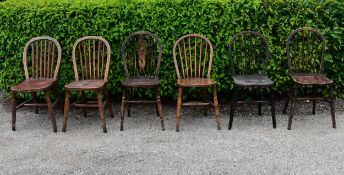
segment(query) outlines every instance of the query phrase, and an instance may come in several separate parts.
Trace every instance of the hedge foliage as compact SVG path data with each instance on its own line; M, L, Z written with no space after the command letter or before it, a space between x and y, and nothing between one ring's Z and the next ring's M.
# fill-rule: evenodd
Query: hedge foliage
M70 82L74 79L71 58L72 46L78 38L88 35L100 35L107 39L110 43L113 51L111 67L109 88L111 93L120 96L120 83L124 78L124 73L121 61L120 49L124 38L133 32L145 30L153 32L161 39L163 46L163 57L160 76L162 85L161 90L163 97L175 97L177 90L175 82L176 78L172 55L172 48L176 39L185 34L196 33L207 36L214 45L213 78L218 82L217 86L220 94L228 94L233 85L229 73L229 60L227 50L232 36L243 29L252 30L262 33L268 40L270 48L271 59L268 74L275 82L275 90L286 93L289 81L285 46L287 37L294 29L305 26L316 28L325 36L327 44L325 62L325 73L335 81L335 93L337 97L344 97L344 0L338 0L24 0L8 0L0 3L0 89L8 91L12 85L18 83L24 79L22 60L22 50L25 44L30 38L41 35L48 35L58 40L63 48L63 59L59 79L59 85L62 92L63 85Z

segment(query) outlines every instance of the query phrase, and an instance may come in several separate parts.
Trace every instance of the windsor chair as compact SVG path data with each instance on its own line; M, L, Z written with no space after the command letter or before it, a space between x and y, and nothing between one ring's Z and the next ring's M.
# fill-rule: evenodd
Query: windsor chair
M59 99L59 92L56 87L57 77L59 70L61 59L61 47L57 40L47 36L42 36L33 38L27 42L24 48L23 55L23 59L24 71L26 80L25 80L19 84L12 87L12 130L15 131L16 129L16 110L22 106L31 106L35 107L35 113L38 114L40 108L38 107L47 106L54 132L57 132L55 113L53 107L58 103ZM17 106L17 101L16 97L17 93L31 93L32 99L28 100ZM39 103L36 94L41 91L43 91L45 96L46 104ZM54 89L58 97L56 101L52 104L50 93L51 89Z
M163 112L160 97L160 93L159 89L160 83L158 75L159 75L161 59L162 55L162 46L160 40L157 36L150 32L141 31L130 34L125 40L122 45L122 57L126 79L122 83L123 92L121 110L121 119L120 130L123 131L124 119L125 111L126 107L128 111L128 116L130 116L130 112L131 104L144 103L155 103L157 114L160 118L161 127L163 131L165 130ZM132 100L128 90L134 88L154 88L155 101Z
M176 41L173 48L173 55L176 72L177 73L178 97L176 119L176 131L179 132L181 106L203 106L204 111L204 115L206 115L207 107L208 105L212 104L211 102L207 100L206 93L207 88L210 87L212 88L213 96L213 103L214 108L215 112L215 118L217 125L217 129L220 130L220 114L219 110L217 94L216 89L216 81L211 79L211 71L213 55L213 49L212 44L209 39L201 35L197 34L189 34L183 36ZM191 88L195 87L203 89L201 93L203 100L201 101L182 102L184 88Z
M286 129L290 130L292 122L295 102L295 100L311 100L313 105L312 114L315 115L316 111L316 100L326 99L317 95L317 88L325 86L329 88L329 99L331 111L332 120L332 124L333 128L336 128L335 113L334 105L333 88L333 81L325 76L323 73L324 67L325 43L325 39L323 35L318 31L312 28L304 27L294 30L288 37L286 46L289 70L289 74L292 80L292 83L290 87L289 93L286 99L285 104L283 111L283 114L285 114L288 107L289 101L291 101L289 115L288 128ZM310 87L313 89L313 93L311 97L297 97L297 89L303 87Z
M235 110L237 103L243 103L254 102L258 104L258 115L262 115L261 108L261 103L270 103L271 109L273 128L276 128L275 107L274 96L272 91L270 91L270 101L263 101L261 95L261 88L271 88L274 82L266 76L266 70L269 60L269 48L268 43L264 36L257 32L253 31L243 31L238 33L232 38L231 43L229 47L229 51L231 70L232 75L231 76L234 82L234 90L232 96L232 102L230 108L230 117L228 129L230 130L232 126ZM239 89L243 88L254 88L258 89L258 98L255 102L254 100L248 101L238 101L238 95Z
M103 97L105 94L106 100L105 102L108 109L111 118L114 118L111 101L108 93L107 88L109 70L111 55L111 49L109 44L104 38L97 36L87 36L81 38L76 41L73 47L72 55L74 72L75 77L75 81L69 84L65 85L66 92L64 112L63 129L61 130L65 133L67 125L68 115L70 104L70 97L71 91L76 91L80 92L81 97L81 101L76 102L71 105L82 108L85 117L87 114L86 108L98 108L103 131L105 134L107 131L105 117L103 106ZM97 93L97 101L86 101L84 94L85 91L93 91Z

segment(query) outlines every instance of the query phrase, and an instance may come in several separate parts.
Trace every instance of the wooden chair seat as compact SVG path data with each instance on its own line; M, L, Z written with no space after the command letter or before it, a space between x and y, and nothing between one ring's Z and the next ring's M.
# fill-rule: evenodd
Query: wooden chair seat
M54 79L28 79L19 84L14 86L12 89L13 92L33 92L45 90L50 88L55 84L56 80Z
M232 76L233 79L235 84L241 86L253 86L257 87L272 86L274 82L267 77L267 76L255 74L249 74L247 75L240 75Z
M159 77L148 77L140 76L138 77L131 77L127 79L122 82L122 86L127 87L134 87L132 88L139 87L155 87L159 86L160 82L158 78Z
M295 73L291 75L291 76L294 82L299 83L297 84L308 85L328 85L333 83L333 81L325 76L326 75L315 73Z
M105 87L107 81L103 80L82 80L78 81L75 81L69 84L65 85L65 88L69 90L99 90Z
M213 80L208 78L188 78L184 79L178 79L177 82L178 86L183 87L207 87L215 85L217 83Z

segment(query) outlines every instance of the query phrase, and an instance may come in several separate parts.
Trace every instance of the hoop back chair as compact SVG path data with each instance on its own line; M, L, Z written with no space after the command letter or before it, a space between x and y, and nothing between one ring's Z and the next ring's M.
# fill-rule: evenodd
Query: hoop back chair
M213 49L212 44L209 39L201 35L197 34L189 34L183 36L176 41L173 48L173 55L177 76L178 93L178 97L176 119L176 131L179 132L180 118L181 109L182 105L185 106L204 106L204 115L206 115L207 106L211 104L211 102L207 100L206 93L206 88L212 87L213 97L213 103L215 110L215 118L217 125L217 129L220 130L220 115L217 96L216 87L216 82L211 79L211 73L213 54ZM186 102L182 103L183 91L184 88L190 88L192 87L202 88L202 93L203 101L198 101Z
M98 108L103 131L105 133L107 132L102 99L103 95L107 96L106 97L106 102L109 113L112 118L114 118L114 116L111 103L107 89L107 85L109 72L109 68L111 59L111 48L108 42L104 38L97 36L88 36L80 38L76 41L73 47L72 55L74 72L75 77L75 81L65 86L66 94L64 112L63 128L62 131L64 132L66 131L70 102L69 100L71 91L79 91L81 95L81 101L73 103L73 106L82 108L85 117L87 114L86 108L93 107ZM97 102L91 101L86 101L84 93L86 91L95 91L97 94Z
M57 132L56 122L55 115L53 108L59 100L59 92L56 88L56 83L60 65L61 61L61 47L58 41L48 36L42 36L33 38L27 42L24 48L23 55L23 59L24 71L26 80L17 85L12 88L12 130L15 131L16 129L16 109L22 106L34 106L36 115L39 111L39 106L47 106L53 127L54 132ZM32 99L25 102L17 106L16 101L16 93L31 93ZM45 96L46 104L38 103L36 93L43 90ZM56 92L58 97L56 101L52 104L50 95L50 91L54 88ZM28 103L32 101L34 103Z
M130 112L131 104L140 103L155 103L158 116L160 116L160 121L163 132L165 130L163 112L160 97L160 93L159 89L160 83L158 75L159 75L161 59L162 57L162 46L160 40L157 36L150 32L145 31L141 31L130 34L125 40L122 45L122 57L123 63L126 79L122 82L123 92L121 110L121 121L120 130L123 131L124 117L126 107L128 110L128 116L130 116ZM132 88L153 88L155 95L155 101L145 101L131 100L131 98L128 89Z
M336 128L335 113L334 107L333 88L333 81L325 76L323 73L324 67L325 43L325 39L323 35L318 31L312 28L305 27L294 30L288 37L286 46L289 70L289 74L292 80L292 84L290 87L289 93L286 99L284 108L282 113L286 114L286 109L287 111L289 101L291 101L291 106L289 114L288 130L290 131L293 117L294 107L295 100L300 99L308 99L312 101L313 105L312 114L315 115L316 107L316 101L325 98L320 98L316 93L317 88L320 86L327 86L329 89L329 99L331 111L332 121L333 128ZM313 90L312 97L300 98L296 98L297 92L297 88L306 86L311 86Z
M268 43L265 37L261 34L257 32L253 31L243 31L236 34L232 39L229 48L229 52L232 78L234 82L234 90L232 96L232 103L230 109L230 117L228 129L230 130L232 126L235 110L237 103L238 93L240 88L258 88L258 99L255 101L258 105L258 115L262 115L261 108L261 104L268 102L261 100L261 94L260 92L261 88L271 88L273 85L273 81L269 79L266 75L266 70L269 60L269 48ZM275 109L275 104L274 99L273 92L270 92L270 100L273 128L276 128ZM248 101L239 101L239 103L245 103Z

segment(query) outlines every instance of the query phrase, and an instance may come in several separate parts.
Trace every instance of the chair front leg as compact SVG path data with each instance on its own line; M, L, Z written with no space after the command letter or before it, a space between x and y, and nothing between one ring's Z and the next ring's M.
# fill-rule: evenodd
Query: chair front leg
M106 123L105 118L103 106L102 94L103 95L101 90L97 92L98 106L100 116L100 120L102 125L103 131L105 133L107 133Z
M330 106L331 110L332 122L333 128L336 128L336 122L335 115L335 111L334 104L335 106L334 102L333 89L333 85L330 85L330 94L329 92L330 98Z
M64 112L63 125L62 132L66 132L67 123L69 110L70 109L69 104L70 106L70 91L68 90L66 90L66 94L64 108Z
M112 105L109 94L107 88L104 89L104 93L106 96L107 102L106 102L109 113L111 118L114 118L114 115Z
M12 131L15 131L16 129L16 92L12 92Z
M37 104L38 101L37 98L36 92L32 92L31 95L32 95L33 103L36 104ZM39 111L39 107L37 106L33 107L35 108L35 112L37 115Z
M238 88L235 84L234 86L234 89L232 95L231 105L230 108L230 118L228 128L228 130L231 130L234 116L235 112L236 105L237 101L238 92Z
M178 90L178 98L177 105L176 120L176 132L179 132L180 120L180 116L182 104L183 91L183 87L179 87Z
M121 108L121 116L120 127L120 131L123 131L124 119L126 107L126 89L124 86L123 89L122 101Z
M218 102L216 87L216 85L213 85L212 87L213 95L214 103L215 117L217 125L217 129L220 130L221 130L220 119L220 112Z
M44 91L45 96L47 103L48 109L50 116L54 132L57 132L57 128L56 123L55 113L53 109L53 106L51 100L49 91L47 90L48 91Z
M165 131L164 119L162 106L161 103L160 94L159 87L158 87L156 88L155 89L156 103L158 110L160 118L160 120L162 131Z
M275 97L273 91L271 90L270 94L270 98L271 112L272 118L273 128L277 129L276 128L276 124L275 109Z
M297 89L297 85L293 85L291 97L291 105L290 103L291 107L289 112L289 116L288 125L287 129L290 130L291 128L292 123L293 115L295 104Z

